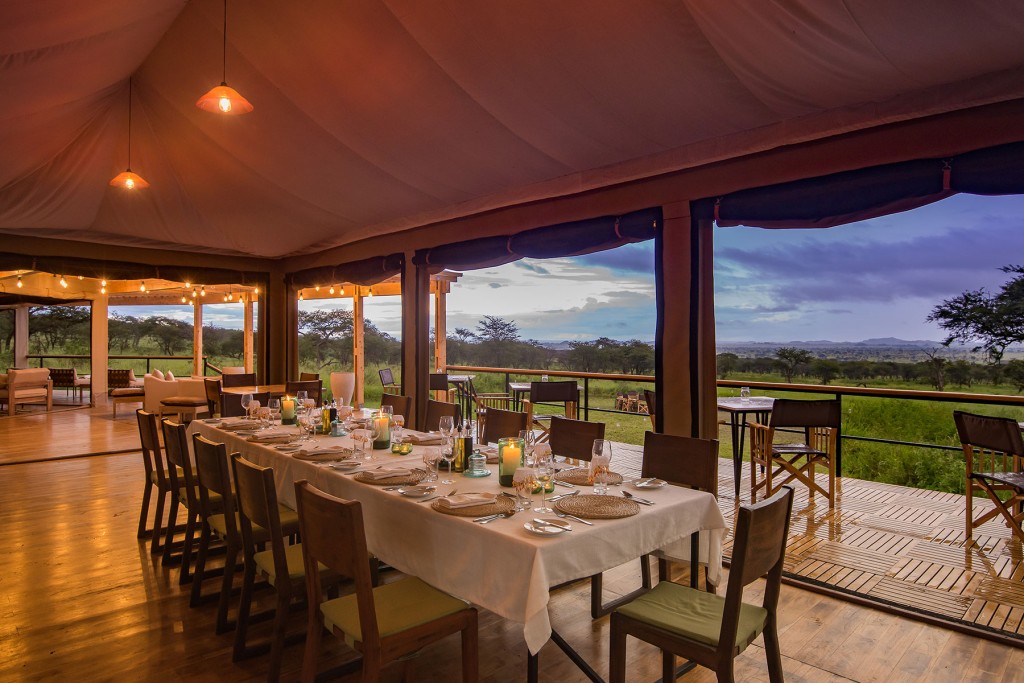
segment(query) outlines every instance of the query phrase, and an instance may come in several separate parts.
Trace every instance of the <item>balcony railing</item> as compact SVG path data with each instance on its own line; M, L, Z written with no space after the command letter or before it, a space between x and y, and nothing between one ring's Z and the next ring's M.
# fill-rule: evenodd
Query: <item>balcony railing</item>
M89 367L91 362L91 356L87 354L27 354L29 361L38 360L38 367L43 367L47 365L46 361L50 360L61 361L72 361L70 364L78 368L79 364L73 361L84 361L80 367ZM167 360L192 362L194 356L158 355L108 355L108 361L137 360L145 360L145 373L150 372L153 360ZM209 375L211 370L220 375L220 369L210 364L206 356L203 356L204 375Z

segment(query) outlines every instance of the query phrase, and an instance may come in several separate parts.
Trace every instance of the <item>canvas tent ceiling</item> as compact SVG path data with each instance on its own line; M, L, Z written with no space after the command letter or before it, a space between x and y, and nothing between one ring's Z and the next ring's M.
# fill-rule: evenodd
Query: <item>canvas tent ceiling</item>
M5 233L122 245L275 258L318 250L483 210L587 190L872 126L1024 97L1024 3L1014 0L958 0L753 2L696 0L438 1L237 0L229 5L227 80L254 103L256 112L242 117L218 117L195 108L196 98L221 79L222 3L218 0L30 0L0 3L0 248ZM132 165L153 187L130 195L106 184L127 165L127 82L134 73Z

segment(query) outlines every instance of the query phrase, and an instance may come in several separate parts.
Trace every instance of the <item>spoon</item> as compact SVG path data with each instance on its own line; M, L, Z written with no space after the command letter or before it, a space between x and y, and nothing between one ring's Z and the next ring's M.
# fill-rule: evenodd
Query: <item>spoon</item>
M654 505L654 502L646 499L635 496L628 491L623 490L623 496L636 502L640 504L647 505Z
M571 519L579 522L589 526L593 526L593 523L581 518L556 510L555 514L559 517Z

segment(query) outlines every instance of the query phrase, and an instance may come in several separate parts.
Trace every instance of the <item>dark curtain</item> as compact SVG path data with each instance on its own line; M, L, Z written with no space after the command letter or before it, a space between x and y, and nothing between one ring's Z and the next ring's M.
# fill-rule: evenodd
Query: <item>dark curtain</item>
M179 282L188 282L200 284L237 284L266 286L267 276L266 272L207 268L173 265L156 266L127 262L56 256L35 256L0 252L0 270L38 271L76 277L80 276L98 279L118 280L143 279L162 279Z
M942 159L923 159L884 165L740 191L719 197L711 197L695 201L691 208L694 219L713 220L721 227L741 225L770 228L815 228L836 226L920 207L960 192L988 195L1024 193L1024 143L1012 143Z
M467 270L497 266L523 258L550 258L581 255L654 238L662 217L661 208L657 207L633 212L620 216L606 216L531 229L512 235L481 238L452 243L417 252L413 260L416 265L440 269Z
M324 266L293 272L288 275L288 282L293 286L299 288L340 283L350 283L367 286L381 282L400 273L403 262L403 254L396 253L387 256L375 257L329 266Z

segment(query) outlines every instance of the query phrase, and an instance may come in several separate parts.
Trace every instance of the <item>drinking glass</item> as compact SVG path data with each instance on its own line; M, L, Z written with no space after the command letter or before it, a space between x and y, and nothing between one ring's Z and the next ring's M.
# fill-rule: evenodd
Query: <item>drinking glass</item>
M545 452L535 451L535 465L536 477L541 495L539 506L534 508L534 511L545 514L551 514L555 511L548 506L546 496L548 492L548 488L554 473L553 468L553 459L550 452Z
M263 429L268 429L271 425L271 419L272 413L270 407L260 407L257 412L257 416Z
M450 437L447 437L444 444L442 446L441 457L445 462L448 474L448 478L440 482L444 484L454 484L455 482L452 478L451 480L454 457L454 452L453 443Z
M393 436L395 443L402 443L403 437L403 431L405 420L403 415L392 415Z
M608 483L610 471L610 461L612 457L611 441L604 439L595 439L593 444L592 455L590 466L590 475L593 481L593 493L596 495L605 495L608 491Z
M421 457L426 471L426 475L422 481L427 482L435 482L438 478L437 466L438 460L438 453L436 449L432 447L424 447L421 452Z
M261 406L260 401L254 399L249 402L246 410L247 416L251 419L257 419L259 410Z
M244 393L241 397L240 401L242 408L248 418L248 408L253 399L252 393Z
M376 459L373 453L373 442L378 440L381 435L381 425L376 420L370 419L366 430L369 441L367 447L369 450L368 460L372 460Z
M362 452L362 458L365 460L372 460L372 449L370 448L372 440L371 432L366 429L360 428L351 430L350 436L354 442Z
M308 397L308 392L304 390L296 391L295 399L296 398L297 405L305 405L305 402Z
M741 387L739 393L740 401L743 403L749 403L751 394L749 387Z
M532 497L534 489L537 485L536 473L533 468L527 467L521 467L514 472L513 477L513 486L517 493L516 511L527 511L533 507Z
M439 430L446 440L450 439L454 429L454 418L451 416L441 416L439 423Z
M394 407L390 405L385 405L381 404L379 412L383 415L393 415Z
M271 414L271 418L274 422L281 418L281 402L279 398L271 398L269 402L269 407Z
M518 436L523 443L523 448L524 462L527 467L534 467L534 460L533 456L535 448L534 439L534 435L532 430L520 430Z

